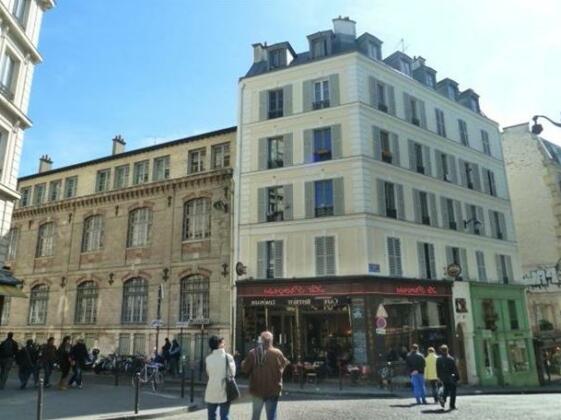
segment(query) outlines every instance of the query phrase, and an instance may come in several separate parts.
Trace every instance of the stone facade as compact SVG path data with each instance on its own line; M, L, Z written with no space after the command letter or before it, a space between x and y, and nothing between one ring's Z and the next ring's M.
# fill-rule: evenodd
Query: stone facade
M38 184L48 187L41 202L22 202L14 214L13 228L18 234L10 254L16 257L9 262L16 276L24 281L24 290L30 299L12 299L6 325L1 330L13 330L17 337L33 337L40 341L53 334L57 339L63 335L84 336L90 346L96 345L102 352L145 353L155 345L156 330L150 327L151 320L156 320L159 288L163 286L160 318L163 323L160 339L178 335L177 322L189 318L209 318L210 324L205 327L204 334L219 334L229 338L231 313L230 290L231 166L235 127L119 154L119 147L112 156L59 169L50 170L20 179L19 190L30 189L35 196ZM132 312L125 316L124 287L129 279L143 279L147 294L138 310L142 317ZM200 326L191 325L185 329L183 340L185 354L192 357L200 347ZM94 322L91 316L92 310L77 306L77 290L85 281L94 286ZM37 286L48 287L47 316L32 311L33 293ZM133 213L138 209L148 209L148 229L135 230ZM71 198L64 198L66 189L57 196L55 189L67 188L55 182L77 178ZM196 279L197 287L208 288L207 298L200 289L182 298L182 288L188 289L189 279ZM100 216L100 237L89 233L91 216ZM49 223L54 223L53 241L40 239ZM124 182L115 168L129 167L128 180ZM194 166L187 164L194 150L202 153ZM200 210L186 210L193 200L202 200ZM180 302L191 303L180 320ZM207 300L208 308L199 313L200 300ZM186 211L195 211L189 221L185 219ZM126 316L132 317L132 322L125 323Z

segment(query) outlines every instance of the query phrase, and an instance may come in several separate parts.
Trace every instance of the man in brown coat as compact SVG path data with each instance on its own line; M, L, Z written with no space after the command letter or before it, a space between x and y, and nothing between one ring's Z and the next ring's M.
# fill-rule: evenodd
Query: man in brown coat
M252 420L259 420L264 404L265 406L267 420L276 420L276 414L278 401L282 388L282 377L284 369L289 363L281 351L273 346L273 336L271 332L266 331L260 334L260 341L256 348L252 349L242 363L242 371L249 376L249 391L253 398L252 401L253 409Z

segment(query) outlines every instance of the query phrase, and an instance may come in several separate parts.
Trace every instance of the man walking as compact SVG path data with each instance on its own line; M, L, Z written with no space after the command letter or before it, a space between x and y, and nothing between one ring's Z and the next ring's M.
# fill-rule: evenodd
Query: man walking
M406 358L406 364L410 374L413 391L417 404L427 404L426 399L424 385L425 358L419 351L417 343L411 346L411 351Z
M39 358L39 367L43 369L44 373L44 385L46 388L50 387L50 377L53 370L54 364L57 360L57 350L54 344L54 337L49 337L46 343L41 346Z
M0 389L4 389L5 385L14 361L14 359L18 351L18 346L17 342L13 338L13 333L8 331L7 337L0 345Z
M431 387L433 397L436 404L438 401L437 394L438 396L438 384L439 382L437 374L436 364L438 357L435 353L435 349L433 347L429 347L427 356L425 358L425 378Z
M278 400L282 390L282 376L284 369L289 363L281 351L273 346L273 336L271 332L267 331L260 334L260 340L256 348L252 349L242 363L242 368L243 372L249 375L249 390L252 397L252 420L259 420L264 404L265 406L267 420L276 420L276 415Z
M26 344L23 348L19 350L16 356L16 361L19 367L20 390L22 390L26 388L29 378L33 373L34 377L35 385L37 384L38 378L36 374L37 365L37 352L34 344L32 339L28 339Z
M181 347L176 339L173 339L171 347L169 351L170 363L170 372L173 378L174 377L178 374L179 363L181 355Z
M73 373L67 386L71 386L75 383L80 390L82 387L82 370L84 367L86 361L89 357L87 349L82 339L80 338L70 351L70 357L72 365Z
M450 395L450 410L455 410L456 393L457 383L459 380L459 375L456 364L455 359L449 355L449 351L447 345L441 345L441 357L438 358L437 363L437 373L438 377L443 384L444 388L443 399L439 402L443 408L445 407L446 399Z

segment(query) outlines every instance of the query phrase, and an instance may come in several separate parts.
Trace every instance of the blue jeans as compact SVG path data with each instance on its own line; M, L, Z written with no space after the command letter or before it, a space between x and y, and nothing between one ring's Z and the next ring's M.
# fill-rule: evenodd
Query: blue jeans
M425 402L426 400L424 384L424 375L419 373L411 375L411 381L414 395L416 399L417 403Z
M252 399L253 412L252 415L252 420L260 420L261 412L265 404L265 408L267 420L277 420L276 414L279 396L271 397L263 399L263 398L253 396Z
M68 386L70 386L74 383L75 383L79 386L81 386L82 382L82 373L80 365L77 362L73 367L73 374L69 382L68 381Z
M230 402L226 402L218 404L214 403L207 403L208 416L208 420L216 420L217 416L216 417L218 407L220 407L220 420L229 420L229 416Z

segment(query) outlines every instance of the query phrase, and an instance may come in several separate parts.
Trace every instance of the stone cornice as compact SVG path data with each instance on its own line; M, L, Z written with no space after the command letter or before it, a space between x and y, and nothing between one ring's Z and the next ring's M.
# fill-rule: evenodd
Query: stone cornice
M154 196L158 194L196 187L204 185L209 186L220 186L232 178L232 169L223 169L196 175L188 175L184 177L171 179L139 185L122 189L99 193L67 199L32 207L19 208L14 211L13 218L15 220L33 216L43 215L60 212L74 211L79 208L87 208L134 199Z

